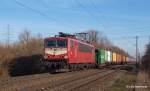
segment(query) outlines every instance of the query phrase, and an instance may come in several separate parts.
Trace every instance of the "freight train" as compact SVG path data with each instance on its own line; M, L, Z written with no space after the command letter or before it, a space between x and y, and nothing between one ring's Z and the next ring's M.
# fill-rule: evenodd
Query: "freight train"
M102 65L107 64L123 64L129 61L128 58L128 56L124 55L114 52L108 50L100 49L95 48L93 45L86 41L78 39L73 35L66 35L62 33L60 33L59 36L45 38L44 43L44 58L43 62L46 68L49 69L50 72L53 72L57 70L63 69L76 70L88 68L96 68Z

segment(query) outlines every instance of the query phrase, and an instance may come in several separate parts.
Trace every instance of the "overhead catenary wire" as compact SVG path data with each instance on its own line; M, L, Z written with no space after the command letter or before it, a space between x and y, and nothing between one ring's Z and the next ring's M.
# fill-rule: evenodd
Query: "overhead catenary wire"
M111 37L111 39L116 40L120 40L129 39L133 39L137 36L140 38L149 38L150 35L136 35L134 36L127 36L115 37Z
M40 0L39 0L40 4L44 6L45 8L49 8L49 5L48 7L47 3L44 2L46 1Z
M48 4L44 0L39 0L40 3L41 3L42 6L44 6L46 9L49 9ZM75 27L77 27L81 29L84 28L82 26L79 25ZM61 12L62 12L62 11ZM74 25L75 26L75 25Z
M92 0L89 0L89 1L94 8L98 11L100 11L97 13L101 12L99 9L98 10L95 4Z
M92 0L89 0L90 3L96 11L99 11L97 13L101 14L102 18L103 17L105 16L103 15L101 9L100 11Z
M100 22L100 20L101 22L104 17L104 15L102 15L101 21L98 16L93 13L90 12L92 11L90 11L78 0L73 0L76 1L77 4L84 10L85 10L86 14L87 13L92 17L93 17L94 20L98 22L96 23L100 23L100 27L101 25L105 30L109 28L110 27L106 27L104 23ZM98 9L97 8L93 1L91 0L89 0L91 5L95 8L94 9L98 11L97 13L98 13L102 12Z
M104 15L103 15L101 10L97 8L97 6L95 5L95 3L93 2L93 0L88 0L95 9L95 10L99 11L97 13L101 14L103 20L104 19ZM136 31L139 31L139 32L145 31L143 30L143 27L140 27L138 26L138 29L141 29L141 30L136 30ZM144 28L148 28L149 29L150 28L149 24L147 27L144 27ZM108 28L108 27L105 27L105 25L104 26L105 28ZM107 21L107 23L109 22ZM105 20L106 23L106 20ZM127 27L127 26L126 27ZM109 27L110 28L110 27ZM134 31L135 31L135 30ZM148 31L149 31L149 30Z
M127 39L132 39L132 42L129 42L129 40L128 40L128 43L130 43L131 44L131 43L134 42L135 44L130 45L131 46L135 48L136 52L135 53L137 54L135 56L136 56L136 59L139 53L140 53L140 50L138 46L138 41L139 41L139 39L141 39L141 38L149 38L149 35L137 36L137 35L136 36L126 36L126 37L121 37L118 40L120 41L119 44L121 43L122 44L126 45L127 43L122 43L123 41L120 41L120 40L127 40ZM141 44L139 44L140 46ZM114 39L113 40L114 41ZM137 46L135 47L135 46ZM135 42L134 41L135 41ZM128 46L129 46L129 45ZM138 60L138 59L137 60Z
M90 16L96 21L99 23L98 18L95 17L98 17L94 15L96 14L91 13L79 0L74 0L78 5L80 7Z
M57 23L60 22L58 20L52 17L51 17L44 13L39 10L33 8L25 4L20 2L17 0L13 0L14 2L20 6L25 8L33 12L37 13L46 18ZM68 27L73 29L73 31L75 27L71 25L68 23L62 22L64 23L60 23Z

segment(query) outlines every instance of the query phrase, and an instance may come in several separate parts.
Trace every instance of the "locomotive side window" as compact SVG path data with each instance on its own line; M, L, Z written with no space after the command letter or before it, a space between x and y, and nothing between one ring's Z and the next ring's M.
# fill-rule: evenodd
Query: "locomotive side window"
M90 47L90 46L79 43L78 42L79 51L82 52L92 52L92 47Z

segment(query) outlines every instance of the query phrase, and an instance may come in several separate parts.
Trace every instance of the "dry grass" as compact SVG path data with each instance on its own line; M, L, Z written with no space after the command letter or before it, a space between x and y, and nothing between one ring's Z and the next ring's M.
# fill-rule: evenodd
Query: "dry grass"
M0 76L3 74L2 69L0 69Z
M109 91L133 91L133 89L130 89L125 86L128 86L135 85L136 81L136 74L132 73L127 73L120 79L118 79L112 87L111 86Z
M3 76L9 75L8 69L11 69L9 68L10 63L15 63L11 61L17 61L19 60L14 60L14 59L22 57L30 56L38 54L42 54L43 52L43 41L42 37L38 36L31 36L31 35L28 31L24 31L23 34L22 32L20 38L19 36L20 40L19 41L10 45L8 49L8 47L5 46L7 45L0 45L0 76L5 75Z
M136 88L136 91L150 91L150 80L149 75L145 72L139 72L137 79L136 87L137 86L146 86L148 88Z

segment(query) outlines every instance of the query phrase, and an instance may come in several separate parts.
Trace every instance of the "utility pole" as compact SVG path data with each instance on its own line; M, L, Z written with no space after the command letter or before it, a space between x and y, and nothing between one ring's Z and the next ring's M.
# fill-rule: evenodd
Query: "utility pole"
M6 42L7 48L9 48L10 42L10 25L8 23L7 28L7 38Z
M150 43L150 35L149 37L149 45Z
M137 36L135 37L136 41L136 66L138 66L138 41L139 37Z

